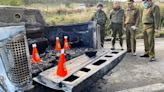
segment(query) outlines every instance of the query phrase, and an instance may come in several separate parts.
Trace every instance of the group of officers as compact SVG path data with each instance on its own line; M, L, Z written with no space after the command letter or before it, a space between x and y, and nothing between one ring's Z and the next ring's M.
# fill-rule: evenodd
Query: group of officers
M115 48L115 43L117 35L118 34L119 41L122 51L123 49L123 39L122 37L125 30L126 35L127 51L127 52L132 53L132 55L136 56L136 36L137 30L139 27L140 19L142 19L143 31L144 39L145 53L139 57L145 57L149 58L150 62L155 61L155 51L154 47L155 45L154 36L155 32L159 29L160 21L160 10L159 6L154 4L152 0L142 0L143 2L143 6L144 8L142 12L136 7L135 8L134 2L135 4L134 0L128 0L127 2L127 6L129 6L125 10L121 8L120 2L116 1L114 1L113 5L113 9L111 10L109 15L105 15L107 14L103 11L103 4L101 3L100 2L97 6L97 10L93 16L92 19L94 22L95 20L97 24L100 25L100 28L101 44L103 48L105 33L105 26L106 24L109 25L112 31L112 46L111 50L114 50ZM142 16L139 15L143 14L142 15Z

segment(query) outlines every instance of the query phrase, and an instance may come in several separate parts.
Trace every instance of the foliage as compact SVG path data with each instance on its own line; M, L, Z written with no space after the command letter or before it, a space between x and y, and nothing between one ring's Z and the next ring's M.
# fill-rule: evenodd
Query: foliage
M91 17L93 14L95 8L91 8L81 9L78 8L73 6L74 4L69 5L69 7L66 5L60 5L56 7L52 5L49 5L47 8L47 5L43 5L45 6L38 4L32 4L34 5L30 5L29 7L33 7L38 9L42 11L40 12L42 12L45 19L48 24L52 25L67 24L77 23L89 21Z
M18 6L22 5L22 0L0 0L0 5L5 5Z

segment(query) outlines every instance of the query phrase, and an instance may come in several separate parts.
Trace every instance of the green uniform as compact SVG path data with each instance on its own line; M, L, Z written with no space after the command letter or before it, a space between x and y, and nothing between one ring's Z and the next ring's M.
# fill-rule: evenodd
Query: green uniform
M122 39L123 31L123 26L124 14L124 10L120 8L121 9L115 10L116 9L111 10L109 18L110 18L112 31L112 43L113 47L114 47L117 35L118 33L119 36L120 46L124 45L123 44L123 37Z
M131 28L133 26L138 27L140 18L139 10L133 7L132 9L127 9L125 13L125 21L126 35L127 49L127 51L132 51L133 53L136 52L136 28L135 30Z
M107 17L104 11L102 10L98 11L97 11L92 18L93 21L96 21L99 26L100 24L100 31L101 43L102 48L103 47L105 35L105 26L107 19Z
M143 31L144 35L144 40L145 50L145 54L148 54L150 58L154 58L155 56L155 52L154 48L155 44L154 39L155 29L158 29L160 25L160 11L159 6L155 5L152 5L152 6L146 9L146 7L143 11L143 14L142 21L144 28L144 33Z

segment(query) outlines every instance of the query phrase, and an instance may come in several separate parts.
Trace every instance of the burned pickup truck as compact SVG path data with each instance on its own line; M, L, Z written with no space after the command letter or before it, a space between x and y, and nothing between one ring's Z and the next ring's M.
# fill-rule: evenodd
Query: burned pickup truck
M80 92L102 77L110 71L121 61L125 54L125 51L119 50L113 50L102 48L100 44L99 26L92 22L83 23L68 25L48 26L44 20L39 10L11 7L0 7L0 65L1 71L0 78L0 92L22 92L26 91L31 92L35 92L39 84L46 88L49 88L53 90L62 90L66 92ZM60 38L61 47L65 46L63 44L65 36L67 36L69 41L70 49L65 52L66 62L64 66L68 71L66 76L62 77L56 75L60 57L61 53L55 50L55 46L57 42L56 37ZM37 44L37 50L38 50L41 61L37 63L32 63L32 58L33 44Z

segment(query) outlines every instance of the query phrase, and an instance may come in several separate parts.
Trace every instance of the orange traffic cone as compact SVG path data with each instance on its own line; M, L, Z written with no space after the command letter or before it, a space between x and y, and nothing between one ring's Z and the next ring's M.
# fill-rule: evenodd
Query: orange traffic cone
M70 46L68 40L68 36L64 36L64 48L65 50L69 50L70 48Z
M32 61L33 65L34 63L38 63L42 61L41 60L37 49L37 45L36 44L32 44L32 49L33 47L32 54Z
M67 74L67 68L66 70L65 65L66 59L65 58L64 49L61 50L61 55L59 59L57 70L57 75L61 77L65 77Z
M60 40L59 42L59 37L56 37L56 45L55 49L56 51L60 51L61 49Z

